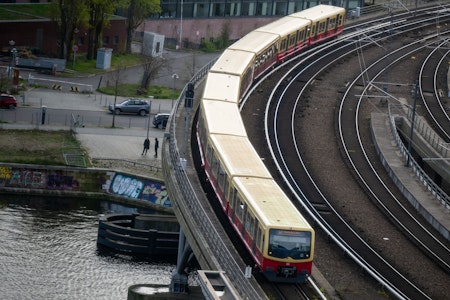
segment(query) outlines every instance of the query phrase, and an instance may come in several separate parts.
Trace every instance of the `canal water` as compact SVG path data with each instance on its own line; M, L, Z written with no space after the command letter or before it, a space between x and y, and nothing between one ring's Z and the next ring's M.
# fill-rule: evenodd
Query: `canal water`
M138 260L125 255L104 254L97 251L96 243L99 214L120 213L150 213L147 211L98 200L82 200L74 199L0 195L0 299L19 300L32 299L89 299L122 300L127 299L128 287L135 284L169 284L172 272L175 268L175 261Z

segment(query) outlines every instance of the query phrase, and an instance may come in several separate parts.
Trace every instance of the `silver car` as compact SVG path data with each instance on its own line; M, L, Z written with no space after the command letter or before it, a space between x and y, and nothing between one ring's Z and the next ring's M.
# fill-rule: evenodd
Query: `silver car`
M126 100L119 104L114 105L112 104L109 105L109 111L116 114L117 115L123 113L127 113L138 114L142 116L144 116L150 112L150 106L148 102L141 99L140 99L131 98Z

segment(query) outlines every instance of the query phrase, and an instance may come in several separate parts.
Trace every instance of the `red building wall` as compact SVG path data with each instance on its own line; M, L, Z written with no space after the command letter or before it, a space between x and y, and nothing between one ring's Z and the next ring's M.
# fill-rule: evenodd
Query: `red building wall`
M15 47L18 51L23 48L29 48L36 52L50 56L55 56L58 52L58 31L56 22L49 20L21 20L19 21L0 21L0 51L7 54L10 50L9 41L13 40L15 43ZM126 19L116 19L110 21L110 26L104 30L103 37L107 37L108 43L101 46L111 48L115 51L123 51L126 41ZM78 52L86 52L87 48L87 31L84 29L79 29L78 33L75 35L75 39L78 43Z

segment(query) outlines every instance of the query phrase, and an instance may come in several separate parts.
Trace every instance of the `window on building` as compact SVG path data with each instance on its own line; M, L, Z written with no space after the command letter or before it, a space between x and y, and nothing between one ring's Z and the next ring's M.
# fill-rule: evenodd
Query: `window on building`
M213 2L212 4L211 2L211 7L210 16L213 17L221 17L225 16L225 3L223 2Z
M109 43L109 36L104 36L103 39L103 45L108 45Z
M254 16L255 14L255 8L256 6L254 1L243 0L242 2L241 15L242 16Z
M258 1L256 4L256 10L255 15L258 16L267 16L271 15L272 2L270 1Z
M119 43L119 36L114 36L113 39L113 45L118 45Z
M209 1L203 0L199 0L194 3L193 12L193 16L197 18L206 18L208 17L209 7Z
M225 16L236 17L236 16L240 16L241 7L241 3L240 1L236 2L230 2L227 2L225 8Z
M283 16L287 15L287 2L274 2L273 5L273 15L279 16Z
M178 0L161 0L161 9L160 18L176 18L177 16L177 11L179 14L179 7Z

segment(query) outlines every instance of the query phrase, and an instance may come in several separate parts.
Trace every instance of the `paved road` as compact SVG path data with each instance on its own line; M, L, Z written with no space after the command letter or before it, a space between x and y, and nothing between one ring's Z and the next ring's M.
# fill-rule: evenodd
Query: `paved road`
M45 125L40 125L41 115L33 114L29 116L29 122L13 123L0 123L0 128L22 128L26 129L37 128L47 130L68 129L68 122L61 124L52 123L52 113L62 112L60 110L72 110L75 115L86 116L92 112L99 112L98 117L97 126L88 125L86 121L86 127L77 129L77 138L88 152L91 158L107 158L131 160L152 165L160 165L160 152L164 131L157 128L142 126L143 117L131 115L125 118L130 121L124 123L128 125L117 129L105 128L112 125L107 121L113 117L107 110L107 105L114 102L114 96L106 96L96 92L89 94L72 92L67 87L74 83L88 85L92 85L95 91L102 75L102 84L104 84L108 74L70 78L40 74L26 70L22 70L21 75L26 78L30 75L36 80L43 79L52 84L59 84L64 86L63 91L46 89L33 89L25 92L23 96L18 96L19 107L16 112L2 111L3 116L19 112L23 108L36 108L36 112L43 106L47 107ZM155 85L173 87L173 80L171 76L175 71L179 76L176 88L181 89L188 81L192 72L193 62L195 58L195 70L199 69L218 56L218 53L198 53L167 51L163 54L169 65L154 82ZM164 112L170 112L172 107L172 100L152 99L151 118L155 113ZM127 83L139 83L142 77L143 68L140 66L127 69ZM147 156L141 156L144 140L148 134L151 141L150 150ZM159 138L160 144L157 160L154 157L154 138ZM122 100L127 97L118 97L117 102ZM70 82L67 84L61 82Z

